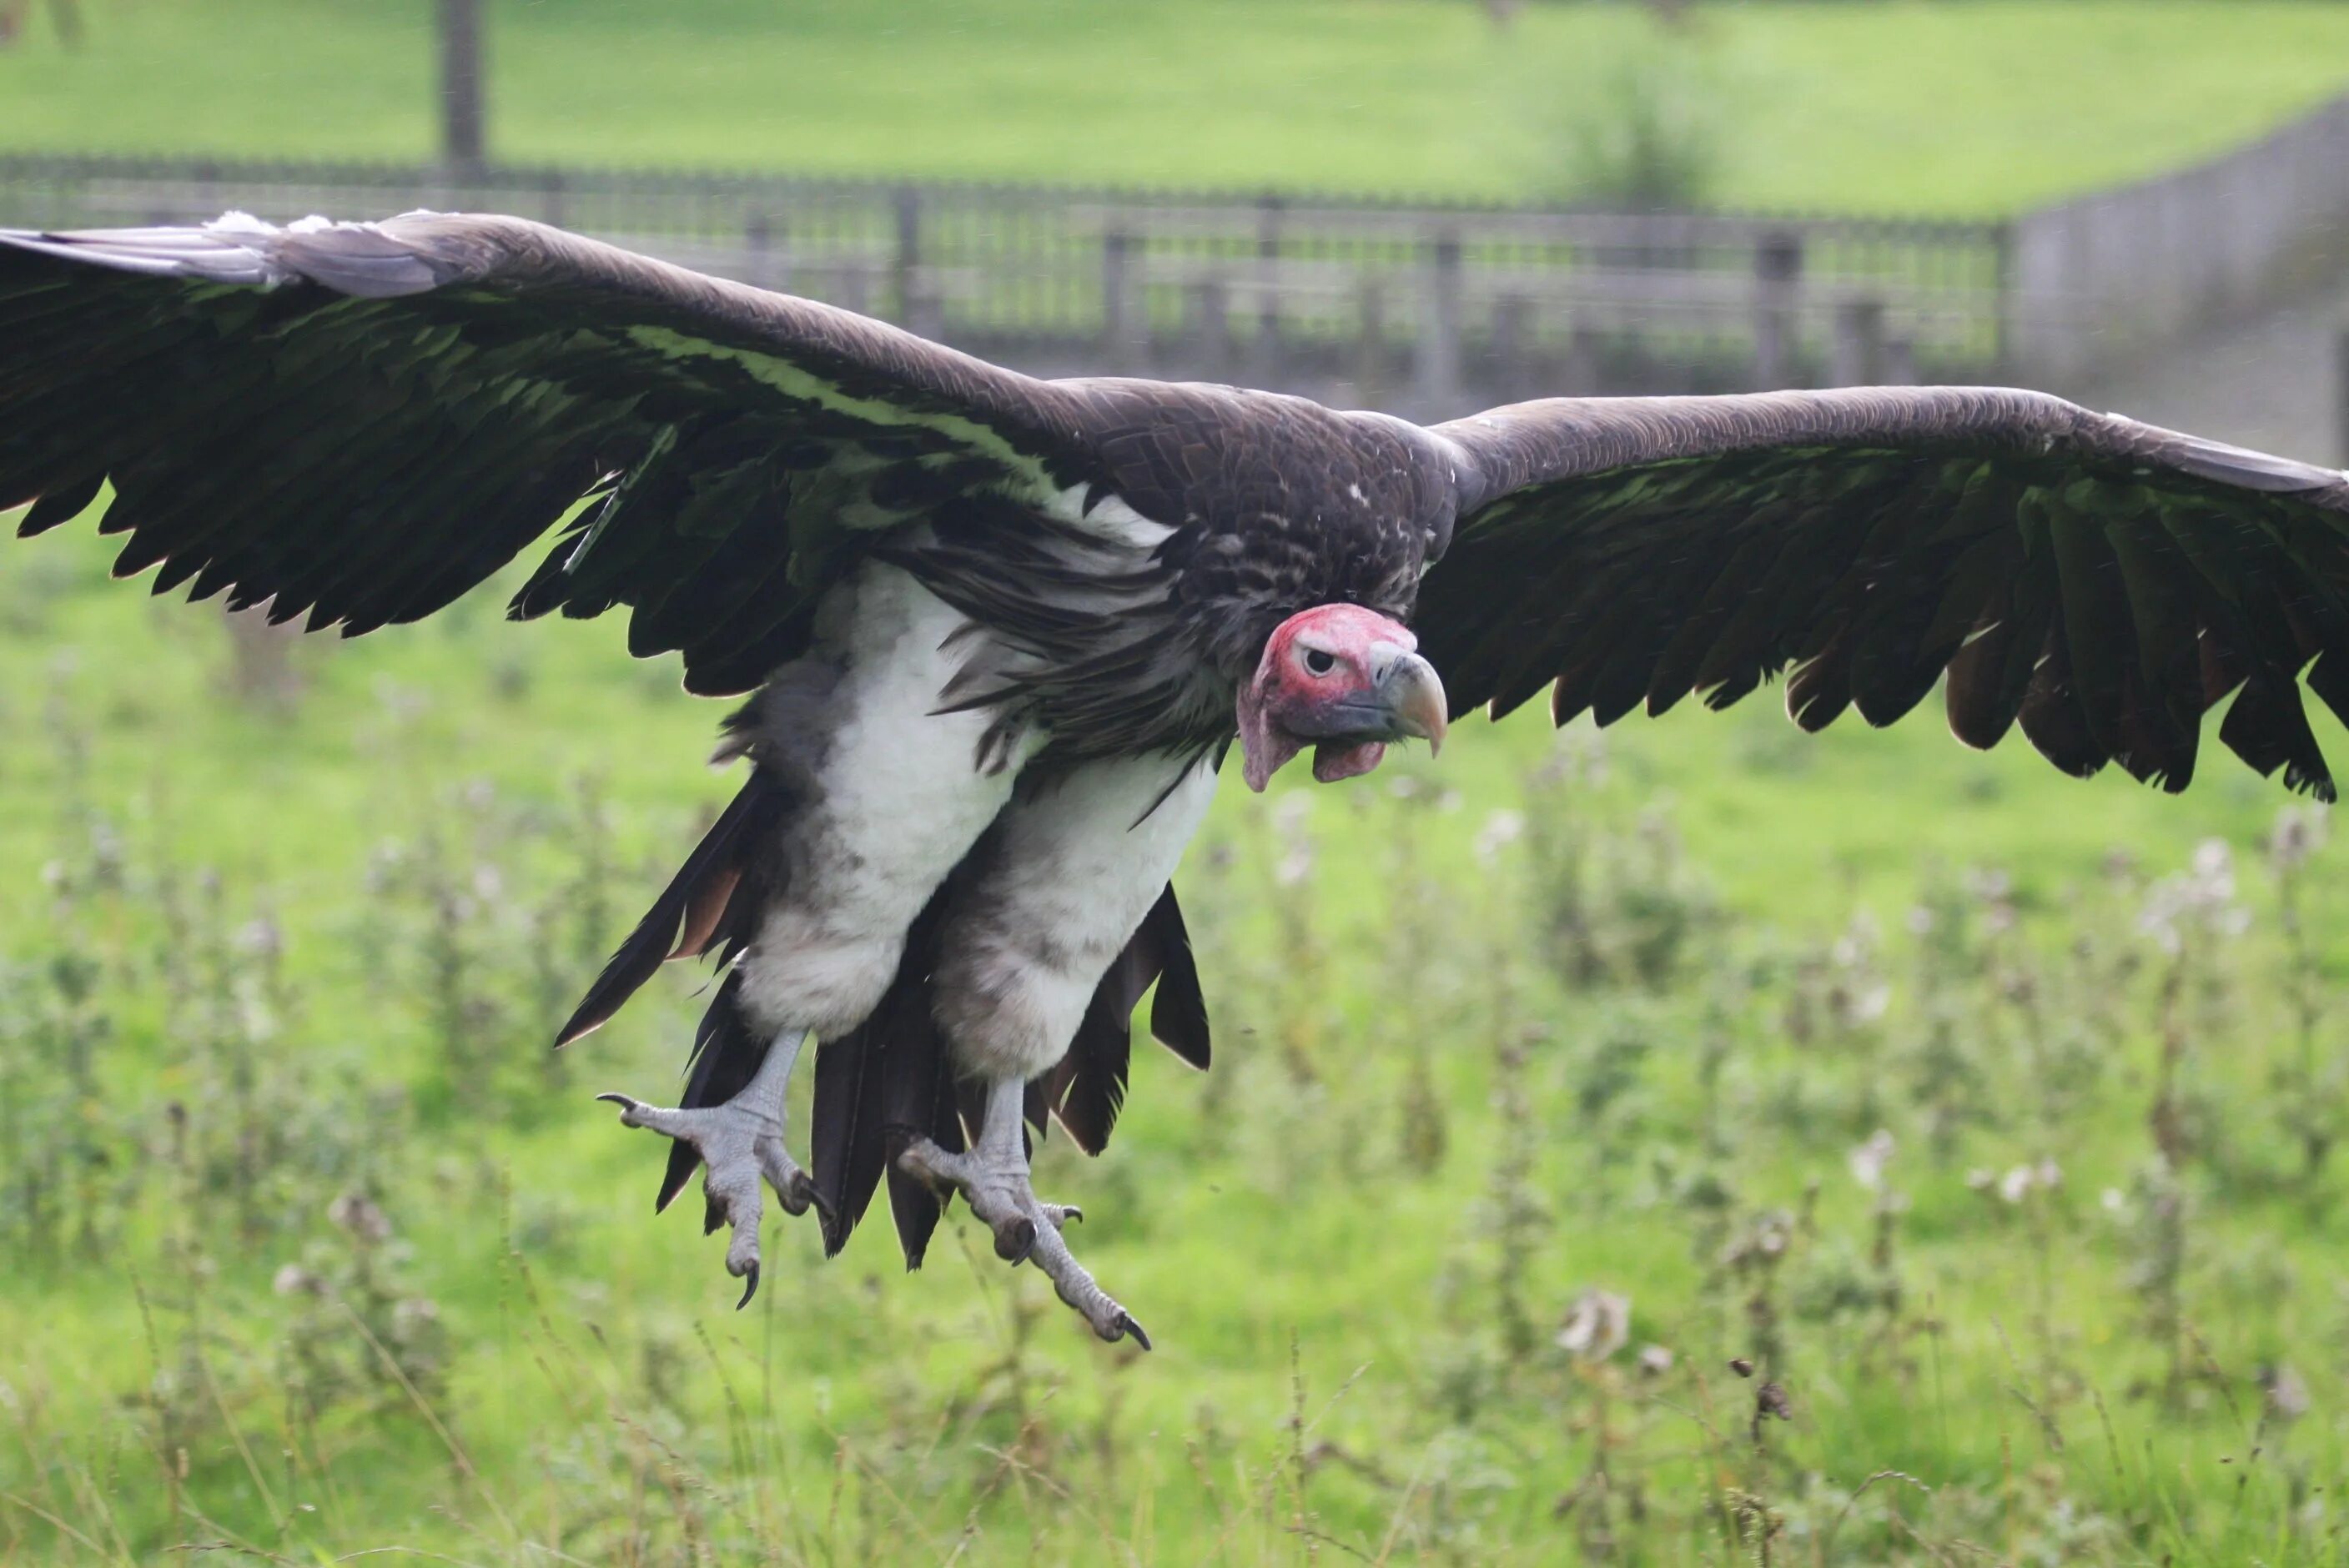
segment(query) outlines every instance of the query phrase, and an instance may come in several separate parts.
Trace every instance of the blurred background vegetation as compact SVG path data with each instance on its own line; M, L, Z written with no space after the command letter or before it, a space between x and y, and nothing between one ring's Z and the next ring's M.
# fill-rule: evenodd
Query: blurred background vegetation
M1985 0L1692 5L1526 4L1493 8L1462 0L485 0L492 144L510 160L1506 197L1603 194L1651 160L1692 165L1707 200L1733 206L1992 216L2224 151L2338 92L2349 54L2349 10L2296 0ZM0 51L0 137L8 148L417 160L435 149L433 0L15 0L26 15L14 47ZM1657 127L1627 138L1627 112Z
M0 556L0 1563L329 1560L376 1550L463 1563L2337 1563L2349 1449L2349 1226L2344 1221L2349 913L2323 812L2247 774L2217 747L2186 797L2060 778L2022 746L1965 753L1932 717L1803 738L1769 701L1555 736L1530 714L1348 788L1229 791L1180 878L1219 1033L1209 1075L1149 1054L1107 1158L1047 1142L1039 1188L1087 1206L1089 1259L1149 1324L1160 1350L1104 1349L958 1223L909 1280L882 1225L823 1264L812 1227L776 1221L768 1289L736 1315L716 1243L649 1211L660 1151L588 1099L671 1081L703 979L678 970L573 1052L547 1052L549 1029L730 787L698 766L717 714L600 624L503 623L496 585L432 622L350 645L300 639L107 582L108 545L80 525ZM2349 10L2294 4L1520 5L1384 0L562 4L489 6L491 143L533 160L1996 214L2225 150L2349 83ZM434 136L430 7L322 0L39 0L0 48L0 148L423 158Z

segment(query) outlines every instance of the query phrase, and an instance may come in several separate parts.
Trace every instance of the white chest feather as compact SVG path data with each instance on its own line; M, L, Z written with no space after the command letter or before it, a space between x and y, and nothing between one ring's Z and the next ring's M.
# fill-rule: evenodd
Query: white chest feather
M895 974L905 933L927 900L1009 799L1016 774L1037 743L1025 738L1001 769L983 770L976 761L991 717L983 711L939 714L941 696L971 648L962 618L900 570L869 565L827 603L816 658L837 664L840 677L807 721L823 728L814 799L788 831L786 882L743 964L748 1001L761 1020L833 1035L864 1020Z
M1188 767L1164 754L1094 763L1006 810L1000 831L985 845L979 873L958 897L948 920L935 1005L963 1069L994 1077L1033 1077L1064 1055L1099 982L1163 891L1213 797L1216 774L1203 761Z

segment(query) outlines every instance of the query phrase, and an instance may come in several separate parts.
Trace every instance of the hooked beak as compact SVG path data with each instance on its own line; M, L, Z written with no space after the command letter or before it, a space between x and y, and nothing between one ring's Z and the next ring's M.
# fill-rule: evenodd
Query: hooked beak
M1377 678L1377 701L1388 716L1393 733L1399 738L1423 738L1429 742L1431 754L1439 753L1448 727L1446 696L1440 679L1433 666L1414 651L1400 650Z

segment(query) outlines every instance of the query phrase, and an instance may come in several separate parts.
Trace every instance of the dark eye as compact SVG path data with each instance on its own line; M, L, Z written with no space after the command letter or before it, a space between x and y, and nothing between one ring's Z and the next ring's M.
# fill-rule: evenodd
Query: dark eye
M1304 654L1303 663L1308 671L1314 676L1326 676L1333 670L1337 662L1334 655L1325 650L1309 647Z

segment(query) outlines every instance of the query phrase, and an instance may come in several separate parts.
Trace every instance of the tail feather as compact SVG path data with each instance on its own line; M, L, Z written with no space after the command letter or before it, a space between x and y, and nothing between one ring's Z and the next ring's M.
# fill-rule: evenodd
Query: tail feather
M1132 1013L1154 981L1158 986L1152 1011L1152 1034L1185 1061L1204 1070L1211 1056L1206 1015L1185 926L1170 884L1101 982L1065 1057L1043 1081L1048 1103L1071 1138L1090 1155L1103 1150L1125 1099L1130 1067Z
M894 1173L893 1156L905 1137L926 1134L951 1150L965 1147L952 1112L951 1073L931 1009L929 988L947 897L942 886L910 929L897 973L874 1012L861 1026L822 1044L817 1057L812 1126L811 1171L827 1207L823 1225L827 1255L836 1255L864 1214L886 1171L909 1264L916 1262L938 1215L936 1202L921 1184Z
M957 1084L946 1042L933 1017L925 965L921 983L907 986L901 1001L902 1016L880 1048L895 1058L890 1063L880 1118L891 1213L907 1270L919 1269L943 1211L943 1198L925 1181L896 1168L895 1157L912 1139L926 1136L951 1153L968 1147L958 1115Z
M1171 882L1144 923L1144 930L1154 933L1160 966L1151 1016L1152 1037L1193 1068L1206 1071L1211 1063L1211 1043L1207 1011L1190 940Z
M761 851L770 847L792 804L792 791L771 771L758 768L639 923L615 952L556 1038L556 1047L566 1046L602 1026L670 958L698 955L723 942L739 946L750 934L743 927L765 901ZM740 897L749 883L753 896Z

